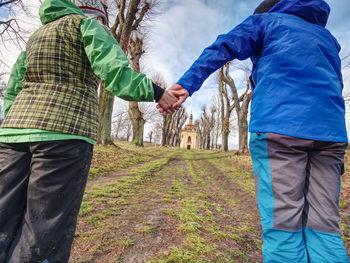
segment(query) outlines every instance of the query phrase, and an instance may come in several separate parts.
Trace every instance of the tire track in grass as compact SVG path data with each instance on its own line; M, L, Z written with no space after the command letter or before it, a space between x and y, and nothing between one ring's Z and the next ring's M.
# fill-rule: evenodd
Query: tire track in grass
M155 174L179 154L176 152L170 156L135 167L128 174L108 183L92 186L90 190L86 191L80 212L75 240L74 241L70 262L114 262L119 256L126 248L133 245L134 241L130 238L128 232L132 221L138 219L146 210L151 208L153 204L144 200L138 200L140 191L141 193L153 179ZM100 254L111 254L109 260L99 260Z
M190 151L185 154L188 174L182 179L183 188L186 193L184 197L179 201L173 216L178 218L180 222L179 231L185 236L184 241L181 245L173 248L166 254L161 254L155 259L149 262L155 262L159 263L168 262L262 262L260 250L261 250L261 244L259 227L256 223L256 213L252 216L248 206L242 205L240 211L244 211L244 213L237 213L237 205L239 201L236 194L232 194L232 187L227 188L227 181L218 180L218 176L222 176L220 171L213 166L206 159L214 157L196 152ZM242 192L241 186L234 184L238 193ZM254 198L252 198L248 192L244 195L249 197L249 201L254 203Z
M134 263L143 262L154 263L187 262L191 263L218 262L260 262L260 253L253 252L260 249L259 231L252 227L251 221L254 221L254 215L240 203L243 197L236 194L242 192L241 186L231 182L222 171L212 164L211 160L216 162L222 156L192 151L180 151L167 160L157 160L134 168L130 175L126 175L117 180L92 187L85 195L71 257L70 262L107 262ZM233 191L233 184L237 191Z
M97 185L101 185L118 179L118 178L123 177L128 174L130 170L134 169L150 162L150 160L145 160L147 161L142 161L128 166L125 168L120 169L116 171L111 171L102 176L96 177L88 180L86 187L86 191L92 188ZM167 153L162 153L153 157L151 162L154 160L158 160L166 158L173 155L173 154L174 153L171 152Z
M207 180L210 185L217 207L218 212L222 215L219 226L224 233L230 233L231 240L227 240L225 245L229 248L235 247L242 258L235 258L235 262L262 262L261 253L261 228L259 222L259 215L255 204L254 195L254 189L251 184L252 178L249 178L249 183L245 181L241 182L240 178L246 178L245 172L237 171L237 167L232 167L223 163L220 156L213 158L213 153L207 153L208 159L204 158L196 163L197 167L202 167L208 174Z
M260 232L260 227L257 223L257 215L253 196L234 180L232 180L219 170L216 166L227 170L231 168L221 165L221 153L217 154L211 152L199 155L198 160L192 162L197 170L201 168L205 173L204 179L207 181L208 188L208 193L212 193L210 197L212 204L216 211L218 223L215 229L211 231L216 238L221 236L225 238L225 242L221 242L220 247L226 247L224 258L233 258L235 262L252 262L261 261L261 256L260 249L261 245ZM212 163L216 164L215 167Z

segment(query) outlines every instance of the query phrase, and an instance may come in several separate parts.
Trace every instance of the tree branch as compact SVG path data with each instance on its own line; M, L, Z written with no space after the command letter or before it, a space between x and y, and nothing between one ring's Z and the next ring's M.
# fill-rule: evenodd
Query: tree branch
M143 20L144 17L151 8L151 3L147 2L145 2L143 7L142 8L138 18L134 21L132 28L133 31L138 29L138 28L140 24Z
M9 0L5 2L1 2L0 4L0 7L13 3L19 1L17 0Z

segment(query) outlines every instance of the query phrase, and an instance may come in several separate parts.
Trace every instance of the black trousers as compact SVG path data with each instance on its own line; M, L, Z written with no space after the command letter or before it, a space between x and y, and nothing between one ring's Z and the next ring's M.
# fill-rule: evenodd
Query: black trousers
M6 144L0 143L0 263L51 262L68 262L71 247L76 227L77 218L85 188L94 146L82 140L61 140L30 143L20 143Z

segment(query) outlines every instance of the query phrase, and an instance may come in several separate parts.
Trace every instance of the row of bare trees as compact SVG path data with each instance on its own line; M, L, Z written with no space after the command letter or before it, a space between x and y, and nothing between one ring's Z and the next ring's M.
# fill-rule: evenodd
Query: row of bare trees
M215 106L212 106L209 111L209 113L207 113L207 108L204 106L202 109L202 113L200 119L195 122L197 129L199 137L199 142L198 144L199 148L204 149L213 149L214 147L213 130L215 126L217 120L215 116L217 109Z
M223 131L224 136L223 141L223 148L226 152L228 149L228 140L229 128L228 124L232 110L235 109L236 114L237 118L238 136L239 140L239 153L244 153L248 151L248 109L252 96L249 83L249 78L247 78L245 91L239 97L237 88L234 80L229 73L230 63L227 63L224 67L220 69L219 74L219 82L223 83L218 87L222 86L221 91L221 97L225 98L226 111L225 115L223 119L224 126ZM231 97L230 99L227 90L226 86L229 86L231 93Z
M179 110L172 114L171 115L163 116L162 133L162 140L161 145L164 146L180 146L180 137L181 129L185 123L188 117L187 113L186 113L184 108L180 108Z
M116 6L111 2L107 0L102 2L107 15L108 24L113 24L109 31L118 42L125 53L128 54L131 60L133 69L137 72L140 72L140 57L144 54L143 45L143 37L141 33L141 26L147 17L150 17L157 3L157 0L115 0ZM114 100L114 96L104 88L100 88L99 105L100 122L98 132L98 143L104 144L104 145L112 143L111 133L112 123L112 117ZM133 142L137 145L143 146L143 137L145 120L136 102L130 102L128 111L132 122L133 138Z
M180 136L181 130L187 119L187 114L184 107L180 109L171 115L163 116L157 113L155 108L149 103L139 103L138 106L143 115L144 121L147 125L147 133L144 133L144 137L148 142L164 146L180 146ZM129 105L124 102L121 106L121 102L113 117L112 124L113 129L112 132L112 139L127 141L132 141L133 135L133 128L131 116L129 113L130 109Z
M202 108L201 116L199 120L195 122L198 128L199 138L199 147L203 149L216 149L220 148L226 151L228 150L230 132L236 127L238 128L238 145L239 149L238 153L244 153L248 151L248 110L252 95L250 88L249 78L247 78L245 87L244 88L240 95L234 79L230 75L230 63L228 63L218 71L218 92L214 102L211 105L208 113L206 107ZM249 65L239 69L244 71L247 77L250 72ZM217 143L221 137L221 144ZM231 122L235 120L235 125Z

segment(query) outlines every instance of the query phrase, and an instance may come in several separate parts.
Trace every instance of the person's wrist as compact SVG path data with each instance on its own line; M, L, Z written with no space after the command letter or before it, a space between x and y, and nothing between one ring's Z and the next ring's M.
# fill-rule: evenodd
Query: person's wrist
M157 103L160 100L163 95L165 91L165 90L160 87L157 85L153 83L151 84L153 84L154 94L154 99Z

